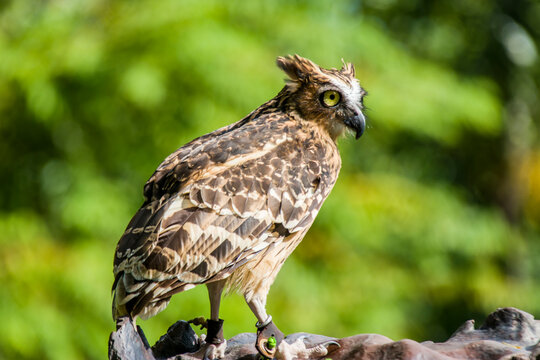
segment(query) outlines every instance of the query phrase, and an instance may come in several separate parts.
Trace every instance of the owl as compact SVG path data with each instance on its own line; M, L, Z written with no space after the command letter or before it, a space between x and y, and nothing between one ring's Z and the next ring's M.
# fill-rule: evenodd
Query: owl
M164 160L144 186L144 202L129 223L117 246L114 258L113 316L116 321L147 319L165 308L173 295L203 284L208 288L210 303L210 317L204 322L208 332L200 352L204 358L215 359L223 356L226 345L222 329L223 321L219 316L220 300L224 290L240 292L257 319L257 351L267 358L306 358L309 354L326 355L328 344L308 349L301 343L288 344L266 310L267 294L282 265L301 241L313 222L319 210L336 182L342 164L336 142L339 137L350 130L359 139L365 128L363 99L366 93L356 79L353 65L345 62L341 69L323 69L308 59L295 55L277 58L277 65L287 76L286 84L276 96L239 121L195 139L178 149Z

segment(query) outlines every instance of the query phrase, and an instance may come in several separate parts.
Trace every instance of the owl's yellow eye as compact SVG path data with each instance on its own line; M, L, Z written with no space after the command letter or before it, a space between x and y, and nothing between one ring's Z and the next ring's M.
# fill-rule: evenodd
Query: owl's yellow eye
M330 90L323 92L321 95L321 99L320 99L322 104L327 107L333 107L337 105L340 101L341 97L340 93L334 90Z

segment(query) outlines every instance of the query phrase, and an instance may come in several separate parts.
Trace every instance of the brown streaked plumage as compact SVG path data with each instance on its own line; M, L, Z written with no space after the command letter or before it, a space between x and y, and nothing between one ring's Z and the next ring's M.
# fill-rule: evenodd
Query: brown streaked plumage
M354 67L346 63L341 70L321 68L310 61L296 55L277 59L278 66L289 76L287 84L279 94L240 121L193 140L167 157L144 186L145 201L128 225L118 244L114 258L113 317L148 318L164 309L173 295L201 284L209 284L213 320L218 320L219 298L224 287L242 293L261 324L268 318L265 309L266 297L270 287L283 263L299 243L313 222L323 202L335 184L341 164L335 140L348 128L361 135L365 126L362 101L365 93L354 77Z

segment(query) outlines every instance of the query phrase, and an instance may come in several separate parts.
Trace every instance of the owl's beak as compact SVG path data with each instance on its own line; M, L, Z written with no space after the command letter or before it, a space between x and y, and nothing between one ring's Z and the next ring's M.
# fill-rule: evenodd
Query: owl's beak
M365 117L361 111L357 111L353 116L349 117L346 118L344 122L346 126L347 126L352 129L356 132L356 139L359 139L362 135L364 133L365 127L366 122Z

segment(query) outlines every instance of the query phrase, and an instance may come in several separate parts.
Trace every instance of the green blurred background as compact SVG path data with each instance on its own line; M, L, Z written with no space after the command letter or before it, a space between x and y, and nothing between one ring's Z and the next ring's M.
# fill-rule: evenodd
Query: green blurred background
M299 53L326 67L341 67L341 57L356 64L357 76L367 91L369 126L361 140L345 139L339 142L344 164L339 181L302 244L286 263L270 293L268 308L277 323L286 333L305 331L340 337L361 333L379 333L395 339L444 340L467 318L482 321L488 313L501 306L514 306L540 317L540 142L536 132L540 124L539 91L540 2L534 1L457 0L231 1L3 0L0 9L0 359L105 359L108 335L114 328L110 310L113 254L120 235L142 201L142 186L166 155L193 138L240 119L282 89L284 74L274 65L277 55ZM167 310L151 320L139 322L153 343L174 321L208 314L207 292L201 287L174 297ZM222 307L226 337L253 330L255 319L239 295L227 296Z

